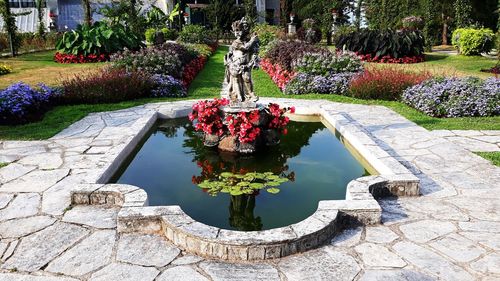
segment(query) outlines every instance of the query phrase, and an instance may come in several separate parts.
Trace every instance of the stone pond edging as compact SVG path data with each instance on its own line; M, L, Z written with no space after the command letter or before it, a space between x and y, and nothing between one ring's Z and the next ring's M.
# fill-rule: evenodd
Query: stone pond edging
M175 118L187 116L194 101L173 102L155 107L151 103L151 109L144 112L142 117L128 127L132 136L117 147L114 155L104 168L95 184L85 184L75 185L70 194L70 205L97 205L120 206L121 210L118 215L118 231L122 233L136 232L161 234L177 246L187 251L201 256L226 260L261 260L278 258L315 248L323 244L339 231L347 219L354 219L364 224L378 224L381 218L381 208L375 198L387 196L419 196L419 179L414 175L394 157L380 147L365 129L347 114L335 110L335 104L327 101L301 101L285 99L272 99L283 106L295 106L297 115L313 115L320 116L341 134L341 140L353 147L379 175L358 178L347 185L346 200L330 200L320 201L316 212L304 220L292 225L275 229L252 232L231 231L209 226L195 221L183 212L179 206L147 206L147 193L138 187L119 184L106 184L124 160L140 142L158 119ZM110 134L120 134L120 131L109 131L103 138L109 138ZM99 142L100 134L93 142ZM264 103L272 101L264 99Z

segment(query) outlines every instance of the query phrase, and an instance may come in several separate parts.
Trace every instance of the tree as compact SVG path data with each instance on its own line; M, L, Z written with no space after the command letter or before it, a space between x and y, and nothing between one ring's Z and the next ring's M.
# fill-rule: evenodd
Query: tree
M92 12L90 0L82 0L82 4L84 12L84 23L90 26L92 23Z
M286 26L289 20L289 14L291 13L292 5L292 0L280 0L280 25L285 26Z
M455 18L456 27L459 28L463 28L468 26L472 23L471 20L472 7L470 1L468 0L456 0L454 4Z
M359 31L361 24L362 8L364 4L364 0L356 0L356 2L354 12L355 19L354 21L354 25Z
M245 16L250 23L251 27L252 26L257 22L258 17L257 8L256 10L255 0L243 0L243 4L245 12Z
M44 21L43 22L44 12L43 5L45 1L43 0L36 0L37 17L38 19L37 35L42 38L45 38L46 29Z
M17 29L15 16L11 12L9 2L8 0L0 0L0 14L4 21L4 28L7 33L9 37L9 44L12 57L17 55L17 50L20 44L20 40L17 34Z
M219 0L210 0L209 6L205 9L208 20L213 24L215 29L219 31L230 30L232 22L237 19L241 19L245 13L244 8L235 6L233 1Z

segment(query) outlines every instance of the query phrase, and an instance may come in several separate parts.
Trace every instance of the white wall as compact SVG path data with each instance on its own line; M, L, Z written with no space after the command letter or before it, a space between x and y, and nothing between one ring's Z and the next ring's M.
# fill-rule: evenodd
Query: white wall
M12 13L22 13L29 12L29 14L16 17L16 24L20 32L36 32L38 25L38 12L36 8L11 8ZM48 31L49 21L49 9L44 7L44 18L45 26ZM3 29L4 22L2 18L0 18L0 29Z

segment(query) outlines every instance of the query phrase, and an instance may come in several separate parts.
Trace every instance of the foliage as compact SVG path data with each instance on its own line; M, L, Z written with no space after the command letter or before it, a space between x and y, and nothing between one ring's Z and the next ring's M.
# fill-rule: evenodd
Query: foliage
M332 9L336 10L338 14L337 23L343 24L348 22L348 15L351 11L350 0L317 0L313 1L307 0L293 0L293 9L297 14L298 17L302 19L314 19L324 34L328 34L331 28L333 21L331 13Z
M212 44L213 40L212 39L208 37L209 33L207 29L200 25L189 24L191 25L185 25L182 30L179 34L179 36L178 40L181 42L187 43L202 44Z
M126 1L111 1L111 4L101 8L99 12L109 21L111 26L119 25L124 27L127 33L140 38L144 33L146 28L148 27L147 22L147 18L142 14L141 9L144 1L138 0L128 0Z
M317 75L305 73L299 73L287 84L284 89L284 93L288 95L319 94L331 94L344 95L347 93L349 86L349 82L353 74L351 73L346 73L332 74L325 76L321 75Z
M469 28L459 28L454 31L452 37L452 43L454 47L458 49L460 53L467 56L474 55L479 55L482 53L488 53L494 46L495 36L492 30L483 28L479 29Z
M19 124L33 121L40 118L40 116L48 109L49 103L60 93L56 90L48 87L43 84L39 84L38 88L34 88L22 82L18 82L9 86L5 89L0 91L0 124Z
M34 50L38 51L43 50L55 48L54 47L57 41L60 38L60 34L55 32L45 33L43 38L39 36L35 33L25 32L23 33L18 33L17 37L19 41L19 45L17 50L21 52L28 52ZM0 52L9 51L10 48L8 34L4 33L0 33Z
M260 48L263 48L273 41L277 40L283 37L284 37L284 32L281 27L277 26L269 25L266 23L260 23L255 25L252 29L253 32L256 33L259 39Z
M159 8L155 6L152 6L146 13L146 24L149 28L149 29L153 28L155 29L159 28L164 27L168 19L168 16Z
M302 41L306 42L310 44L316 44L321 42L322 38L322 33L320 28L316 27L307 28L303 27L300 27L297 31L297 38Z
M74 31L65 32L61 39L57 42L56 47L57 50L62 53L77 55L88 55L92 54L96 55L105 54L110 54L125 49L123 48L134 49L140 48L141 44L140 39L135 35L126 31L123 25L113 25L111 26L103 22L95 22L92 26L84 25L79 25Z
M4 29L8 35L10 44L11 50L10 49L12 56L18 55L16 54L20 46L20 40L17 34L17 29L15 16L11 12L8 0L0 0L0 15L4 23Z
M173 40L177 39L178 35L177 31L176 30L171 28L165 28L167 27L163 28L162 27L161 31L163 34L165 39L168 40Z
M215 50L215 49L205 44L197 44L185 43L181 43L181 45L185 47L187 50L193 54L197 54L195 55L200 56L209 57Z
M234 115L228 114L225 119L225 122L231 136L237 136L239 143L249 143L254 142L261 133L261 128L260 128L254 124L259 124L260 117L260 113L258 109L249 112L241 111Z
M152 44L154 43L156 38L156 34L157 30L154 28L148 28L145 32L145 39L147 43Z
M363 70L362 62L354 53L348 52L322 52L318 53L306 53L301 57L296 59L293 64L294 71L315 75L323 75L323 76L337 73L348 72L358 72Z
M391 30L374 30L364 29L357 32L352 32L336 39L335 46L340 49L345 48L356 53L365 55L369 54L373 57L378 57L389 56L393 58L399 58L417 56L422 56L424 49L424 39L420 31L412 30L393 31Z
M393 68L383 68L379 69L373 68L369 68L357 75L351 80L349 88L349 95L356 98L365 99L394 100L400 100L403 91L409 87L420 83L432 77L430 73L424 72L417 73L400 70Z
M394 58L389 55L388 55L380 57L375 56L373 58L371 54L362 55L362 54L358 57L363 61L368 62L381 63L402 64L407 64L420 63L425 61L425 57L424 55L416 56L409 56L398 58Z
M273 64L277 64L285 70L290 71L293 69L292 65L294 61L301 57L306 53L313 53L330 52L325 48L318 46L311 45L296 41L279 41L273 48L268 51L265 58L269 60L269 62Z
M231 30L231 23L242 18L245 14L244 8L239 5L234 4L235 1L219 0L210 0L209 4L205 10L208 20L212 23L215 30L220 31Z
M256 172L251 172L243 174L236 174L229 172L223 172L213 180L208 179L197 185L200 187L207 190L208 194L215 196L219 193L228 193L233 196L245 194L249 195L257 193L260 190L265 190L270 193L274 194L280 191L277 187L284 183L290 181L285 177L281 177L271 172L260 173Z
M453 4L455 12L455 22L457 27L460 28L464 28L470 25L472 21L470 17L471 17L472 7L470 1L471 0L455 0L454 4Z
M150 77L144 73L140 72L131 72L121 69L111 69L93 73L86 75L79 75L62 82L64 92L61 98L61 102L65 104L88 104L111 103L124 101L148 96L153 87L154 83Z
M37 17L38 21L37 32L38 37L43 38L45 38L46 31L46 27L44 21L44 12L43 5L45 1L43 0L36 0L35 3L35 4L37 11Z
M424 26L424 19L418 16L409 16L407 17L406 17L401 20L403 28L413 30L421 30Z
M155 74L152 78L154 85L150 95L152 97L183 97L187 96L186 90L181 81L178 80L171 76L167 75Z
M4 64L0 64L0 75L4 75L12 72L12 68L9 66Z
M490 78L484 81L478 78L470 77L464 78L437 78L429 80L405 90L403 97L403 101L407 104L431 116L438 117L488 116L500 115L500 79L494 78Z
M150 28L145 31L145 38L146 42L150 44L154 44L157 43L157 37L159 33L163 36L163 40L175 40L177 37L177 31L174 29L170 29L165 27L165 28L158 29L154 28ZM163 44L164 42L159 41Z

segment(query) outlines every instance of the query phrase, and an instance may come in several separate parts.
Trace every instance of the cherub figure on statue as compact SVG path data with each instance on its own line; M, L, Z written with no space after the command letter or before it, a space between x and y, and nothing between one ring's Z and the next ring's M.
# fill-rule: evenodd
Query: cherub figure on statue
M250 32L250 28L248 23L244 17L241 20L237 21L232 24L232 29L236 38L233 42L229 49L229 52L225 55L224 62L226 69L225 80L228 85L228 92L231 103L232 106L239 105L248 105L257 101L258 99L254 92L253 83L251 75L252 68L258 68L258 60L259 40L255 33L249 38Z

